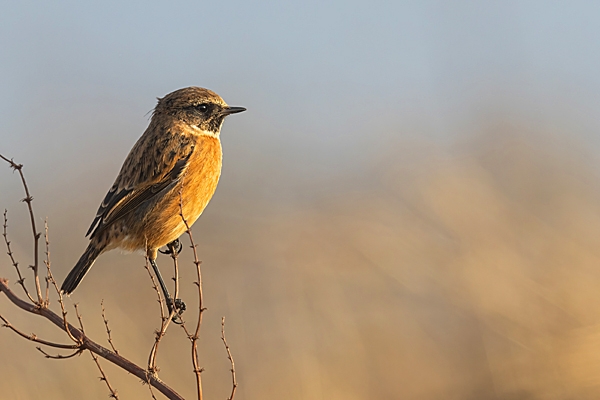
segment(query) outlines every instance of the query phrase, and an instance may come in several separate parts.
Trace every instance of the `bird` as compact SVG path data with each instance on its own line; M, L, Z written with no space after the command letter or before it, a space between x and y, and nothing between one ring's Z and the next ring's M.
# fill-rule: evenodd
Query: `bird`
M186 222L190 226L199 218L215 192L221 174L222 160L222 150L219 133L226 116L247 110L243 107L229 107L219 95L208 89L197 87L185 87L158 99L147 128L128 154L116 179L101 203L94 219L86 234L90 240L88 246L61 285L61 292L69 296L77 287L100 255L117 248L127 251L144 251L161 285L170 312L178 308L183 311L185 304L179 299L172 299L160 274L156 261L158 249L166 245L170 251L181 251L178 239L187 229Z

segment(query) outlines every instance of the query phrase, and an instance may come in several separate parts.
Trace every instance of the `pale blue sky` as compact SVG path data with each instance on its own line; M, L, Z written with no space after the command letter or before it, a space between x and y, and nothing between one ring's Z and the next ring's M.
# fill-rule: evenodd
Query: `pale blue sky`
M503 1L499 2L458 1L336 2L142 2L51 2L23 2L3 2L0 17L0 151L29 163L49 166L64 174L72 174L71 165L84 162L93 170L120 163L147 123L146 112L153 108L156 98L182 86L197 85L214 89L233 105L247 106L249 112L226 122L224 145L236 162L248 158L241 171L266 156L278 155L270 168L301 168L344 173L351 171L366 143L387 135L399 135L410 126L424 124L424 133L436 140L452 138L462 133L484 113L496 111L518 114L553 125L555 119L580 128L576 133L597 146L600 123L600 2ZM114 177L116 166L106 173Z

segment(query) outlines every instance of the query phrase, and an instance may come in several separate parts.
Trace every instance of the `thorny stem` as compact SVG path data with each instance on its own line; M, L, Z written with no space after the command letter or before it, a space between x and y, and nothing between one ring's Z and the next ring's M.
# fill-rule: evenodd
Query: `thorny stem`
M6 247L7 247L7 253L11 260L12 264L15 268L19 278L17 282L21 285L25 293L32 303L35 303L35 301L28 291L24 283L25 279L21 274L20 270L18 266L18 262L15 260L14 255L12 251L10 246L11 242L8 239L7 230L8 226L7 211L5 208L4 213L3 235Z
M101 312L104 324L105 325L108 338L108 341L112 349L115 353L115 354L119 354L113 343L111 335L111 331L108 324L108 321L105 315L105 308L102 299L101 303L101 307L102 311Z
M221 330L221 338L224 344L228 357L230 361L231 367L230 371L232 376L232 390L228 400L233 400L235 393L236 389L238 385L236 380L235 367L234 361L229 347L226 341L224 327L225 329L225 317L222 317Z
M80 343L80 339L77 339L71 331L71 326L67 320L67 313L64 302L62 294L63 293L59 290L48 263L47 268L47 279L54 287L58 295L58 299L61 310L64 330L72 341L73 340L76 343Z
M108 396L112 398L118 399L117 391L113 389L96 356L91 350L89 352L101 374L100 380L105 382L111 394ZM76 302L74 306L77 318L80 325L81 331L85 336L85 333L81 315L79 312L78 305Z
M44 233L45 243L45 252L46 258L44 261L47 270L47 274L45 279L46 283L45 298L43 305L44 307L48 307L50 303L49 296L49 288L50 282L49 277L50 265L51 265L50 261L49 238L48 223L47 218L44 221L44 229L45 235Z
M38 304L42 305L43 299L39 279L38 270L39 248L38 244L41 233L37 232L32 204L33 197L30 194L24 175L22 171L23 165L15 163L13 160L7 158L0 154L0 158L6 161L14 170L18 171L23 185L26 196L22 201L26 203L28 207L34 241L34 263L32 267L34 273L35 285L38 298Z
M101 375L100 380L104 381L111 394L109 396L110 398L119 399L117 391L112 387L105 373L102 368L96 355L91 351L89 351L90 354L97 366Z

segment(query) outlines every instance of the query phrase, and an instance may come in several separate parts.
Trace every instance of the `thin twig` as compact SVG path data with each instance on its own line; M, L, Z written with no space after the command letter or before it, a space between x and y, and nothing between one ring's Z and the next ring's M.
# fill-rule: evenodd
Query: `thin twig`
M12 264L15 268L19 278L17 282L21 285L25 293L32 303L35 303L35 301L28 291L24 283L25 279L22 275L19 268L18 263L15 259L12 251L10 246L11 242L8 239L7 230L8 226L7 211L5 208L4 213L3 235L6 247L7 247L7 253L11 260Z
M26 203L28 207L30 217L32 232L34 240L34 264L31 266L34 272L35 285L38 298L38 303L42 304L43 299L40 285L38 272L39 246L38 246L40 235L36 228L34 214L32 206L33 197L30 194L22 169L24 165L15 163L12 159L9 159L0 154L0 158L6 161L15 170L19 172L22 183L26 196L22 201Z
M68 345L47 341L39 338L34 334L28 335L24 333L16 328L6 319L0 314L0 318L3 322L2 326L10 329L16 333L20 336L28 340L52 347L64 349L77 349L80 347L77 345Z
M36 347L36 349L42 353L45 357L46 358L51 359L55 359L59 360L68 359L80 354L84 351L82 348L80 348L76 350L72 353L68 355L63 355L59 354L55 355L52 355L46 352L41 348L40 347Z
M118 394L118 393L111 385L105 373L102 368L96 355L91 351L89 351L90 354L97 366L99 371L101 374L100 380L105 382L106 385L110 392L109 398L119 399Z
M119 354L118 350L116 349L112 340L111 333L111 331L108 324L108 320L106 319L105 312L105 308L102 299L101 304L102 312L101 312L104 324L105 325L108 338L108 341L113 351L117 354Z
M235 367L234 361L229 347L226 341L224 327L225 329L225 317L222 317L221 332L221 338L224 344L227 354L229 360L231 365L231 369L230 369L232 377L232 390L228 400L233 400L235 393L236 389L238 385L236 380Z
M70 329L70 325L67 320L67 313L62 293L57 284L50 269L49 248L48 233L47 222L45 225L47 257L47 261L46 266L47 272L46 281L54 287L56 292L58 296L58 301L61 308L63 323L63 327L70 339L77 343L79 343L78 339L71 333ZM45 309L49 303L49 297L48 298Z
M78 303L75 303L73 304L76 314L80 327L80 329L83 335L85 335L82 319L80 312L79 314Z
M145 383L148 385L148 386L151 396L153 400L157 400L156 396L155 395L151 384L150 383L150 373L148 370L146 373L146 380L142 382Z
M61 308L62 317L63 323L63 327L70 339L77 343L79 343L80 340L76 338L74 334L71 331L70 325L67 320L67 314L62 293L59 289L48 264L47 269L47 279L54 287L57 293L58 297L59 304Z
M90 354L97 366L101 375L100 380L105 382L111 394L108 396L112 398L118 399L118 395L115 389L111 386L109 381L100 364L98 359L95 354L91 351L89 351ZM74 303L75 312L81 328L81 332L85 335L85 333L82 318L78 308L78 304Z
M48 272L51 268L49 244L49 237L48 222L47 217L44 221L44 229L45 247L45 251L46 259L43 261L46 266L47 273L45 279L46 283L45 298L43 304L44 307L48 307L50 303L49 296L49 289L50 283L49 279Z

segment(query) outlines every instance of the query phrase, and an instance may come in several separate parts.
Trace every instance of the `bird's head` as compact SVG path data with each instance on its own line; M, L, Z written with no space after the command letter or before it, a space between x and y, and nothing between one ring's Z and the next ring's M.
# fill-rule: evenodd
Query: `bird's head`
M154 111L154 117L159 117L162 115L168 115L176 118L191 126L195 127L205 132L218 135L225 117L231 114L242 112L246 110L244 107L229 107L220 96L213 92L207 89L196 87L188 87L180 89L168 94L164 97L158 99L158 103Z

